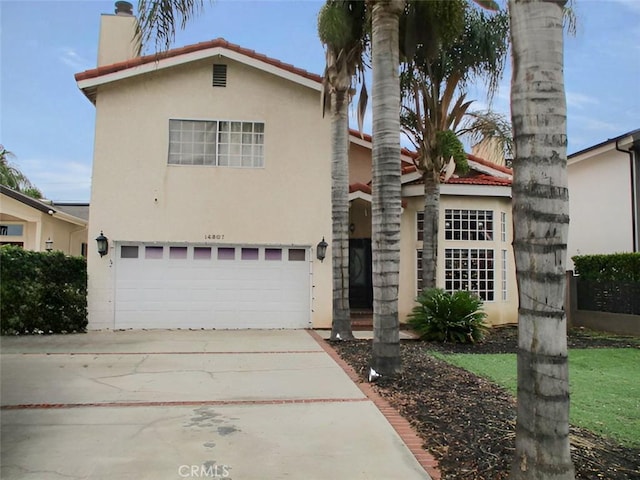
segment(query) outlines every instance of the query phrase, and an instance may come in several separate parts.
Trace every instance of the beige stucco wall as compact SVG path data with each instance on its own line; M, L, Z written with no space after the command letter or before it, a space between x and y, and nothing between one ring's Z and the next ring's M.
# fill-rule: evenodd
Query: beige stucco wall
M2 237L2 241L11 242L22 242L25 249L35 251L46 251L46 241L50 238L53 242L53 250L62 252L68 255L80 256L82 252L82 242L87 243L87 226L80 223L72 223L64 218L64 214L56 212L51 215L40 211L10 197L3 195L1 200L2 204L0 218L3 223L23 225L23 237Z
M446 248L485 248L494 250L494 300L484 302L488 323L495 325L516 323L518 300L514 260L511 246L512 236L511 204L509 197L441 195L438 239L439 249L437 272L437 285L445 287L444 254ZM410 197L402 216L400 296L399 301L400 320L404 320L415 304L413 300L417 292L417 276L416 251L422 248L422 242L417 239L416 214L424 209L423 199L419 197ZM445 209L461 209L492 210L494 218L494 232L493 241L457 241L445 240ZM501 288L502 272L502 258L501 250L507 250L507 299L503 301ZM506 241L501 240L501 212L506 213Z
M367 184L372 180L371 159L371 149L362 146L352 142L350 142L349 151L349 184L358 183Z
M617 151L611 148L580 161L570 160L568 166L568 175L570 210L570 221L568 245L568 269L574 269L570 256L605 253L628 252L633 251L631 186L629 158L628 154Z
M95 242L89 243L89 328L112 328L114 319L113 244L118 241L173 242L203 243L206 235L223 235L222 244L295 245L314 247L324 237L330 245L331 230L329 118L322 119L317 91L221 57L216 57L215 63L228 63L227 88L211 87L212 58L99 87L96 106L96 127L91 206L90 239L102 232L111 240L111 251L102 259L96 252ZM250 169L204 166L167 165L169 120L173 119L261 121L265 123L264 168ZM314 327L328 327L331 323L331 255L321 264L312 253L313 286L312 319Z

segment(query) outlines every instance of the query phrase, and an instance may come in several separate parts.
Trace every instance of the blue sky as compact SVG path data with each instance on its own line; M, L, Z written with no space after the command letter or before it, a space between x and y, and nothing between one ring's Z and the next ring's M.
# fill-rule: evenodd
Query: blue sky
M77 88L73 74L95 67L100 13L113 13L113 1L90 0L80 1L48 0L0 0L0 142L17 156L12 160L48 198L59 201L89 201L94 129L94 107ZM569 154L640 127L640 0L574 0L579 22L577 36L567 36L565 46L565 76L568 110ZM324 54L316 33L316 15L323 2L314 0L282 1L219 0L212 4L176 38L175 47L220 37L321 75L324 65ZM508 115L510 71L508 69L491 107ZM469 96L477 100L478 109L485 105L481 87ZM370 122L366 122L365 130L370 131Z

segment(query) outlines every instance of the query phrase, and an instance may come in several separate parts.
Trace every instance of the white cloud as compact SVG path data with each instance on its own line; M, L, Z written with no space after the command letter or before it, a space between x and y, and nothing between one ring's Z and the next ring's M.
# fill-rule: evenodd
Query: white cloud
M576 92L571 92L567 91L566 96L567 106L582 109L586 106L595 105L599 103L598 99L588 95Z
M570 115L568 118L572 130L581 131L587 130L600 132L604 135L606 131L615 133L622 131L621 127L616 123L603 121L590 116L576 115Z
M75 49L68 47L63 47L58 49L58 57L61 62L71 67L75 71L83 71L91 68L92 66L91 62L90 62L79 54Z

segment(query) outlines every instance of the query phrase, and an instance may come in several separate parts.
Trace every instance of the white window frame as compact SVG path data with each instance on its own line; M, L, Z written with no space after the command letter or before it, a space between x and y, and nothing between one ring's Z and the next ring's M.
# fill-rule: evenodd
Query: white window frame
M424 235L424 211L416 211L416 240L419 242L423 241Z
M495 302L495 288L496 284L495 267L495 251L490 248L445 248L445 290L451 292L462 290L467 290L475 293L486 302Z
M501 212L501 240L502 242L506 242L507 238L506 237L506 212Z
M191 165L242 168L264 168L264 147L265 123L257 121L223 120L178 119L171 118L169 122L168 155L167 160L168 164L174 166Z
M502 264L501 269L502 273L501 284L501 296L503 301L507 301L508 297L507 282L507 250L502 248L501 252L501 256Z
M417 249L416 252L416 293L417 295L421 293L423 287L422 270L422 253L423 253L422 249Z
M493 210L464 209L445 209L445 240L450 241L493 241L495 229L494 226L494 214Z

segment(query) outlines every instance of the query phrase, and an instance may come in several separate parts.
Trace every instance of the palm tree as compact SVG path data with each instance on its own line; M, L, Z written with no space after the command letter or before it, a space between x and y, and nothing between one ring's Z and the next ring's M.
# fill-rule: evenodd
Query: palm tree
M372 83L373 134L372 238L373 276L373 342L370 379L377 375L395 376L401 369L399 334L398 299L399 275L401 195L400 128L399 43L399 21L405 7L405 0L369 0L372 22Z
M408 62L401 75L403 102L401 122L404 130L416 148L419 155L415 162L422 175L425 190L424 201L424 226L422 259L423 289L434 288L436 283L440 186L440 174L444 162L453 156L459 169L463 171L467 169L466 156L457 136L444 133L495 135L505 123L491 113L468 112L473 101L466 101L466 86L469 81L481 78L487 80L487 95L490 99L496 90L504 69L504 63L508 48L508 17L504 11L488 17L484 12L467 4L464 13L464 32L448 44L443 44L434 54L422 46L416 49L412 59ZM501 131L500 139L507 140L509 132ZM467 115L471 117L469 122L463 123Z
M367 44L365 3L361 1L337 0L328 0L320 11L318 19L318 30L319 36L326 49L326 65L323 77L323 115L328 102L331 116L332 168L332 254L333 276L333 314L331 340L349 340L354 338L351 327L349 297L349 206L348 193L349 185L348 162L348 109L354 77L358 74L362 75L364 69L363 57ZM361 106L364 106L366 96L361 92Z
M513 192L514 251L519 290L519 329L516 450L511 472L511 479L573 479L575 475L570 455L569 432L569 394L566 331L566 317L563 306L565 289L566 249L569 219L566 161L566 104L563 71L563 21L565 0L509 0L513 58L513 72L511 88L511 106L515 145Z
M0 184L8 187L14 190L24 193L24 194L37 199L42 198L43 196L39 189L33 185L25 175L15 166L9 162L9 158L16 157L13 153L5 149L4 145L0 145Z

